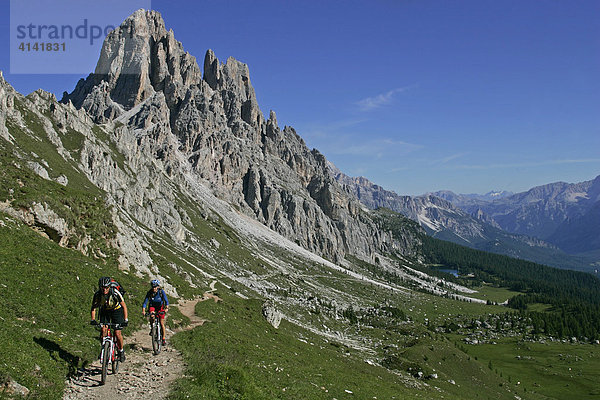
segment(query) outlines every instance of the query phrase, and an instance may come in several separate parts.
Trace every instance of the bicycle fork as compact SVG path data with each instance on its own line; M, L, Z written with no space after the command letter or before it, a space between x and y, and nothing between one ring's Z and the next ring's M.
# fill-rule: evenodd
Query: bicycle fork
M104 351L105 345L107 341L110 343L110 348L109 357L113 358L112 357L114 353L114 341L113 341L111 336L108 335L103 337L102 342L100 358L101 365L104 361ZM108 361L113 361L109 359Z
M156 332L157 332L159 341L160 340L162 340L162 330L159 318L160 317L156 316L151 323L151 331L153 327Z

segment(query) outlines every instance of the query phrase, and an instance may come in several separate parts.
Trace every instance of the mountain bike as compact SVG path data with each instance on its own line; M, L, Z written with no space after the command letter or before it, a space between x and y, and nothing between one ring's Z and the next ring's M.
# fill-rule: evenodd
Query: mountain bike
M108 367L111 362L112 371L113 375L118 373L120 359L117 353L116 335L114 333L114 329L118 328L120 324L108 323L96 323L96 328L102 331L102 327L107 326L107 335L101 338L101 347L100 360L102 368L101 377L101 384L104 385L107 377L109 367Z
M164 332L162 331L162 327L160 323L160 316L165 315L165 311L160 311L157 313L154 312L150 313L146 313L146 316L149 316L151 319L151 334L153 350L153 354L157 355L160 353L162 345L162 340L164 336Z

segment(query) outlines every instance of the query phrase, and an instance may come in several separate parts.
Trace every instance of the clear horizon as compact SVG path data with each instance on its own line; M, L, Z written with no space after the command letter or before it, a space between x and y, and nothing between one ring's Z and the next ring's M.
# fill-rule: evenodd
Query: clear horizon
M390 1L306 2L295 4L272 1L248 3L243 1L182 3L161 0L150 3L163 16L167 29L173 29L177 40L202 64L206 50L211 48L223 63L230 55L247 64L260 107L266 116L274 109L280 126L293 126L310 148L317 148L344 173L351 176L364 176L377 185L401 194L417 195L441 190L483 194L493 190L521 192L540 185L561 181L575 183L590 180L600 175L600 20L600 1L522 1L394 2ZM0 67L6 80L23 95L39 88L55 93L60 100L63 91L72 91L77 81L86 75L9 74L10 20L9 1L1 2L0 39L4 45L0 57ZM89 59L89 72L93 72L97 59Z

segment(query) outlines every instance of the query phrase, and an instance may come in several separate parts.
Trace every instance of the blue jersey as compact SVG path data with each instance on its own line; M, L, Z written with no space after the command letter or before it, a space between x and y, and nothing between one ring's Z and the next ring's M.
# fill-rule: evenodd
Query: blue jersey
M150 302L150 306L157 308L164 304L166 306L170 305L168 299L163 289L158 289L156 293L152 290L149 290L147 293L142 307L145 308Z

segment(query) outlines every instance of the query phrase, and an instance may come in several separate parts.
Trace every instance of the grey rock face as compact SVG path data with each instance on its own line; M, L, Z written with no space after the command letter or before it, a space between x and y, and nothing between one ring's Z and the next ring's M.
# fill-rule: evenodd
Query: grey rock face
M482 238L484 229L479 222L447 201L432 195L427 195L415 197L398 195L394 192L386 190L363 177L349 177L331 165L330 170L335 179L342 184L345 190L356 195L360 202L371 209L382 207L398 212L417 222L430 233L434 233L448 230L461 237L470 238Z
M160 14L150 11L138 10L124 21L121 26L109 34L105 41L94 73L85 80L80 80L73 92L63 96L62 103L70 101L78 108L83 108L93 116L96 122L102 123L113 119L150 97L157 91L163 91L175 104L183 94L182 87L197 84L201 81L201 74L194 57L183 51L182 45L174 39L174 32L166 30Z
M35 229L44 236L56 242L62 246L66 246L72 236L76 236L74 231L65 220L61 218L46 204L34 203L28 208L22 208L18 210L13 209L9 203L0 203L0 211L4 212L22 221ZM82 242L87 241L84 237Z
M263 304L262 311L264 317L274 328L278 328L284 315L279 311L276 308L272 301L268 301Z
M576 184L558 183L550 184L533 188L526 192L516 194L507 198L492 202L482 208L489 214L505 229L512 232L529 234L542 238L547 238L556 232L561 223L567 219L578 218L590 210L596 202L600 201L600 176L594 180Z
M6 127L6 118L10 111L14 106L14 89L5 81L1 70L0 73L0 136L12 144L13 139Z
M213 90L217 90L217 87L221 87L222 83L221 70L221 66L219 61L212 50L208 50L205 56L204 63L204 79L209 85Z
M94 74L79 82L73 92L64 96L62 100L86 111L94 121L112 126L117 122L126 125L116 130L117 141L134 169L141 167L142 155L152 155L155 164L176 182L190 169L199 180L208 182L218 196L303 247L333 260L341 260L348 252L364 258L373 258L375 252L392 249L412 255L417 251L413 246L394 242L390 235L377 233L377 228L354 196L346 192L329 175L326 159L317 150L310 151L291 126L280 129L274 111L266 121L259 108L250 79L248 66L230 57L223 65L209 49L205 56L203 78L194 57L185 52L181 44L175 40L172 31L167 32L159 13L138 10L107 37ZM94 170L88 171L95 182L104 182L99 186L114 194L121 203L132 209L132 201L118 188L125 186L124 182L112 187L115 176L105 179L94 175L94 171L111 169L94 157ZM168 213L166 203L158 213L160 202L157 196L147 215L138 207L135 213L147 224L154 214L154 226L174 217L172 232L180 222L175 213ZM126 191L143 196L141 188Z
M13 379L9 379L3 386L3 392L9 395L13 395L22 397L26 397L29 395L30 391L28 388L20 384L14 380Z
M48 174L48 172L43 166L36 162L28 162L28 164L29 168L33 170L36 173L43 178L47 180L51 180Z

